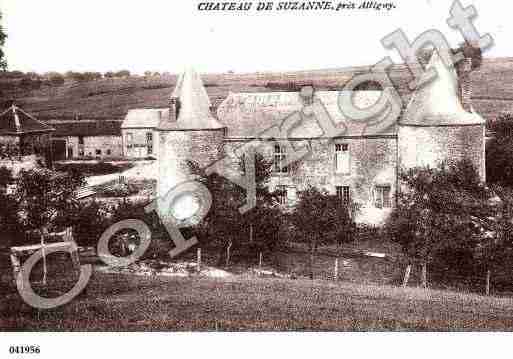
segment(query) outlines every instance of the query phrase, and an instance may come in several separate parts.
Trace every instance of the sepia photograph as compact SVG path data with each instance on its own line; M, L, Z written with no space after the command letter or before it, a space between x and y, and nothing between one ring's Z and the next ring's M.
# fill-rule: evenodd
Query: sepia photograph
M471 0L313 1L232 1L0 0L0 347L0 358L86 356L113 339L127 357L137 357L156 345L175 346L184 333L190 347L207 347L217 336L230 348L228 333L240 335L239 356L261 335L262 344L281 346L270 333L299 342L347 340L379 350L382 341L403 343L421 332L419 343L434 343L429 334L444 332L441 341L458 334L495 333L499 336L513 330L513 29L510 3ZM336 350L311 353L319 357L338 355ZM55 351L59 345L67 345L67 351Z

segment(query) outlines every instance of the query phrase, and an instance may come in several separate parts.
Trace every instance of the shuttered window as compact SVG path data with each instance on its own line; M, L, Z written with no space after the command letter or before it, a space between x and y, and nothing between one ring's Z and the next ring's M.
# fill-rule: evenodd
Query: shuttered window
M274 150L274 172L277 173L287 173L288 171L288 167L284 164L286 164L286 154L285 147L279 145L275 145Z
M336 187L337 197L344 203L349 203L350 201L350 187L348 186L338 186Z
M343 174L350 174L350 157L349 148L348 144L335 144L335 169L336 173Z
M390 186L376 186L375 195L375 206L378 208L390 208L391 206L391 200L390 196L391 194L391 190Z

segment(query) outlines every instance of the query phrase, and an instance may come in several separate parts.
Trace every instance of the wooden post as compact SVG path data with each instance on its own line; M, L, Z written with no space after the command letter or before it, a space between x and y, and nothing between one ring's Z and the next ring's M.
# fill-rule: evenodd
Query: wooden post
M46 285L47 283L47 265L45 249L45 245L44 236L43 232L41 232L40 237L41 241L43 262L43 280L42 278L43 285Z
M407 285L410 277L412 266L411 264L408 264L406 268L403 280L402 286L404 289Z
M201 249L199 246L197 249L197 269L198 273L201 272Z
M259 252L259 268L261 271L262 267L263 261L263 256L262 252Z
M312 244L312 248L310 250L310 258L309 262L310 266L310 271L309 275L310 279L314 280L314 249Z
M10 256L13 269L14 281L16 286L18 276L21 271L21 265L17 254L13 251L12 250ZM22 286L23 284L23 280L22 282Z
M228 246L227 245L226 261L226 267L228 267L230 262L230 251L232 244L231 240Z
M338 279L338 256L335 260L334 269L334 278L336 282Z
M492 270L488 269L486 275L486 295L490 295L490 283L491 275L491 271Z
M427 288L427 264L424 260L424 262L422 262L421 282L422 289L423 288Z

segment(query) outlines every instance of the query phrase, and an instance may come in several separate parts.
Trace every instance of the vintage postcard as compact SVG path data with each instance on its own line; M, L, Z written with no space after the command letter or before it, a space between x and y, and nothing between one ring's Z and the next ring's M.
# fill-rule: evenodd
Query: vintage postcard
M337 356L337 345L358 347L342 355L360 355L361 346L369 346L368 356L383 355L382 349L419 351L399 335L383 337L385 332L509 332L513 330L513 45L509 3L462 0L208 1L0 0L0 344L0 358L122 355L132 357L163 352L162 346L174 347L176 356L198 346L197 356L239 348L235 355ZM302 348L331 339L321 353ZM260 336L262 345L249 355L246 347ZM475 353L468 337L457 343ZM427 348L448 355L444 345ZM240 335L236 345L227 333ZM434 343L428 334L419 343ZM266 344L282 350L265 352ZM89 332L79 337L69 332Z

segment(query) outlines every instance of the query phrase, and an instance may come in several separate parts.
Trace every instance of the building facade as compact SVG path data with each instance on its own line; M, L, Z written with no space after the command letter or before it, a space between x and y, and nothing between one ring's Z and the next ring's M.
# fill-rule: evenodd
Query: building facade
M121 134L121 127L122 121L104 120L93 120L82 119L78 120L67 121L59 120L46 122L55 129L52 135L53 152L56 160L63 160L92 158L99 159L119 158L123 156L123 146Z
M275 168L269 183L271 191L280 191L282 205L293 205L297 198L297 193L309 186L314 186L340 197L341 201L354 201L360 205L359 221L378 224L384 221L394 205L394 196L400 187L399 174L401 170L421 166L435 166L442 162L453 162L463 159L471 159L481 178L485 182L485 120L471 109L468 77L459 69L459 79L455 69L446 67L436 51L426 67L436 69L438 76L415 92L409 102L396 115L388 113L380 114L371 121L354 120L344 106L340 91L316 91L308 87L296 92L244 93L230 93L218 108L216 116L212 116L209 99L198 75L192 71L185 72L180 78L170 100L168 116L161 116L157 129L160 145L158 154L161 188L158 193L163 196L167 190L188 177L186 160L194 160L204 167L219 160L225 171L241 171L240 164L248 148L252 147L274 162ZM369 108L381 98L382 90L353 91L348 94L356 108ZM458 66L468 66L468 59Z

